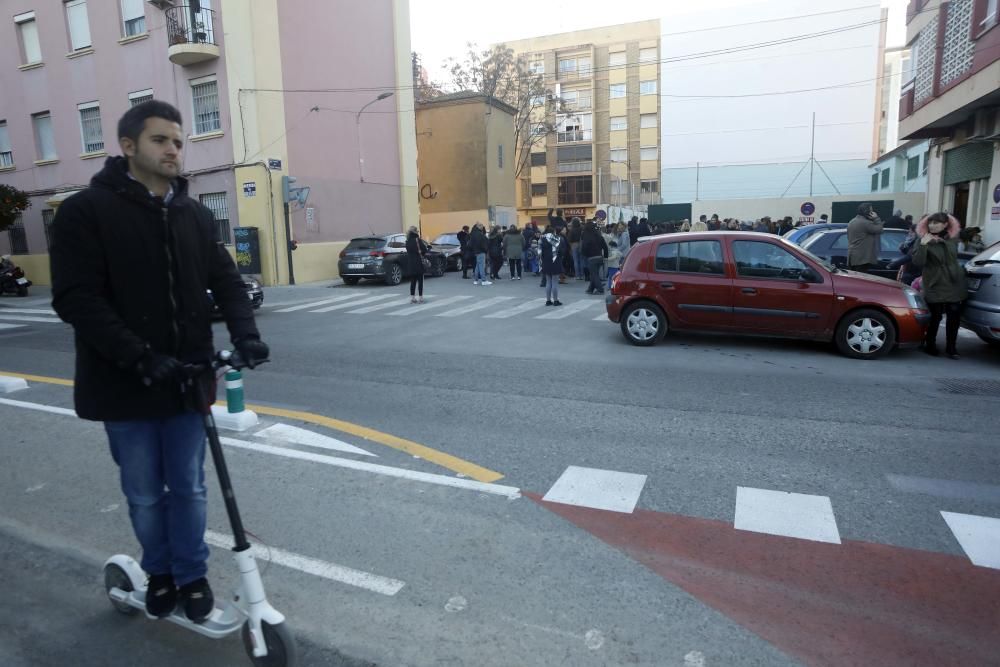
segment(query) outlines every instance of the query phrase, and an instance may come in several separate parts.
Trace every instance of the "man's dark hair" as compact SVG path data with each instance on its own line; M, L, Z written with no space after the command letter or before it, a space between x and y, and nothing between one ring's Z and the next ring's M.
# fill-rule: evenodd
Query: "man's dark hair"
M182 125L182 118L180 112L173 106L166 102L155 100L151 100L139 104L131 108L121 117L118 123L118 138L126 137L137 143L144 128L146 120L150 118L159 118Z
M466 231L470 230L469 229L468 225L466 225L462 227L462 230Z
M859 216L866 216L870 214L873 210L873 205L870 203L863 203L858 206L857 212Z

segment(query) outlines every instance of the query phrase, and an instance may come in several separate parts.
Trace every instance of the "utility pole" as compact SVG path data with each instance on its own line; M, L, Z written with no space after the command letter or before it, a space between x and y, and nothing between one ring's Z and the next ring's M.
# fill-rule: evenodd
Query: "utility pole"
M814 155L815 147L815 111L812 114L812 136L811 143L810 166L810 189L809 193L811 198L813 195L813 175L815 159Z

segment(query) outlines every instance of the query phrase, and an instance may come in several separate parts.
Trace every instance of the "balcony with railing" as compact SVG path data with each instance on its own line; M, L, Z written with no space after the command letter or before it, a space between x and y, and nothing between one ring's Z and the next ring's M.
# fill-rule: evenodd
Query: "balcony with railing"
M215 38L215 18L214 11L203 7L199 4L186 4L170 7L165 12L168 43L168 57L172 63L182 66L188 66L219 58L220 50Z
M586 141L588 142L593 140L593 134L592 130L574 130L572 131L565 131L557 132L557 142L561 143L582 142Z
M557 173L579 173L584 172L589 173L593 171L593 162L589 160L582 161L562 162L557 162Z

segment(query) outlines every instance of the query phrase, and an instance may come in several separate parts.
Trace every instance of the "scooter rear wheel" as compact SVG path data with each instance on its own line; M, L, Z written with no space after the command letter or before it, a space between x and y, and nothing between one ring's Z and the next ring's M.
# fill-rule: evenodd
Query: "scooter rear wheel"
M248 622L242 626L241 635L246 652L256 667L294 667L297 663L296 646L293 638L285 623L271 625L266 622L262 622L262 630L268 654L262 657L254 657L252 638Z
M134 588L131 580L124 569L114 564L110 564L105 567L104 571L105 589L109 594L112 588L117 588L123 591L132 592ZM109 600L116 611L124 615L130 616L137 613L137 609L125 603L115 601L109 596Z

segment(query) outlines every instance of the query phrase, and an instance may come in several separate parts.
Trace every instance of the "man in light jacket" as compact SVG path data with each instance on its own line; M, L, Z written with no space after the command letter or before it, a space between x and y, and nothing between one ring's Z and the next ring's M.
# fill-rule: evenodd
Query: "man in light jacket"
M857 215L848 225L847 233L848 237L848 266L852 271L867 272L877 264L879 252L881 234L885 225L870 203L864 203L859 206Z

